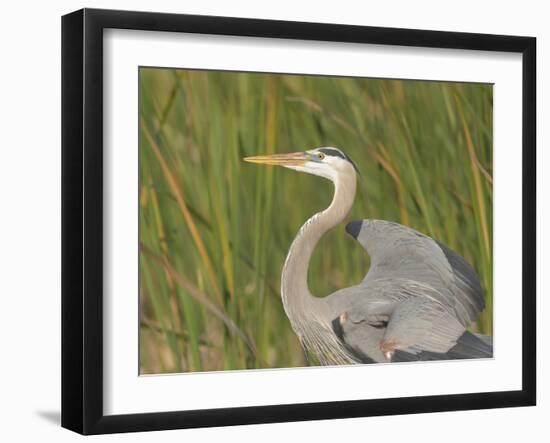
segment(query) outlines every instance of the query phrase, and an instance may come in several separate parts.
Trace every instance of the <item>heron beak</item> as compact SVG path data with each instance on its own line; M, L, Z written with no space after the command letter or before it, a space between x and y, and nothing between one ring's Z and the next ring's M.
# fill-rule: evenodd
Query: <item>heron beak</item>
M292 166L303 166L306 162L310 160L309 156L303 152L294 152L296 153L278 154L268 155L249 157L244 158L244 161L254 163L271 165Z

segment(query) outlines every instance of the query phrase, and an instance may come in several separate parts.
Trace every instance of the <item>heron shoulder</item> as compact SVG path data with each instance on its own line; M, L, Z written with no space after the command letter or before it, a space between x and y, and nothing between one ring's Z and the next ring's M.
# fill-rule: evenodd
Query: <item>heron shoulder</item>
M346 227L346 231L360 243L367 251L372 258L376 258L375 256L387 255L397 251L404 252L402 248L410 248L412 253L418 252L418 248L435 246L434 240L427 236L407 226L402 225L398 223L384 220L370 219L350 221ZM444 258L442 254L440 258Z
M463 324L467 325L474 320L484 307L484 297L478 276L472 267L464 258L442 243L409 227L390 221L370 219L349 222L346 229L363 247L371 257L371 266L363 282L364 286L372 286L372 282L405 280L428 285L435 290L435 294L441 302L453 307Z

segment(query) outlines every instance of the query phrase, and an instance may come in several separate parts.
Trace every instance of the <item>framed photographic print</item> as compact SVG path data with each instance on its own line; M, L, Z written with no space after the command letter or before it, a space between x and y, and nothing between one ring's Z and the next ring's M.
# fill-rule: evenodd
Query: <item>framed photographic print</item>
M91 434L534 405L536 400L535 283L535 72L535 38L216 17L84 9L62 17L62 157L63 163L62 426L84 434Z

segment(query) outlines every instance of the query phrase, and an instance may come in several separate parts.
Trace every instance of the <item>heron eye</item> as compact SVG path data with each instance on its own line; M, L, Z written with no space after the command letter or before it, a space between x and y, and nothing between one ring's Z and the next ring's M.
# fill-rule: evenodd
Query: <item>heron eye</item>
M317 156L319 160L323 160L325 158L325 154L321 152L319 152L318 151Z

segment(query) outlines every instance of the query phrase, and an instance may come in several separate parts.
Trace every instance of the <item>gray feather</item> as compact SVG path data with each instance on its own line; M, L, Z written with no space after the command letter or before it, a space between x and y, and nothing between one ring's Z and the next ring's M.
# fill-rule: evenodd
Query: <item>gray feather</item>
M472 267L467 263L465 259L449 248L436 240L437 243L444 253L453 271L455 278L455 282L456 288L455 295L461 298L462 303L470 307L471 315L477 318L477 313L481 312L485 306L485 302L482 289L479 278Z
M371 266L365 278L359 285L338 291L326 299L333 318L346 320L333 325L337 337L356 353L377 361L387 361L380 347L382 342L390 343L395 346L396 361L486 357L492 353L492 345L480 338L467 332L466 328L476 319L484 306L479 279L469 264L460 256L442 244L410 228L391 222L376 220L364 220L348 224L347 231L359 241L371 257Z
M391 222L379 220L362 220L357 239L371 257L371 267L361 285L368 289L377 286L379 281L388 281L407 280L430 286L435 290L433 295L438 301L452 309L463 325L468 326L476 319L484 307L483 296L479 279L469 264L460 256L440 243L408 227Z
M457 341L456 345L451 348L447 353L439 353L427 351L423 351L418 353L413 353L405 351L397 350L392 358L392 362L422 361L433 360L465 359L484 358L493 358L492 338L488 336L482 336L466 331Z

